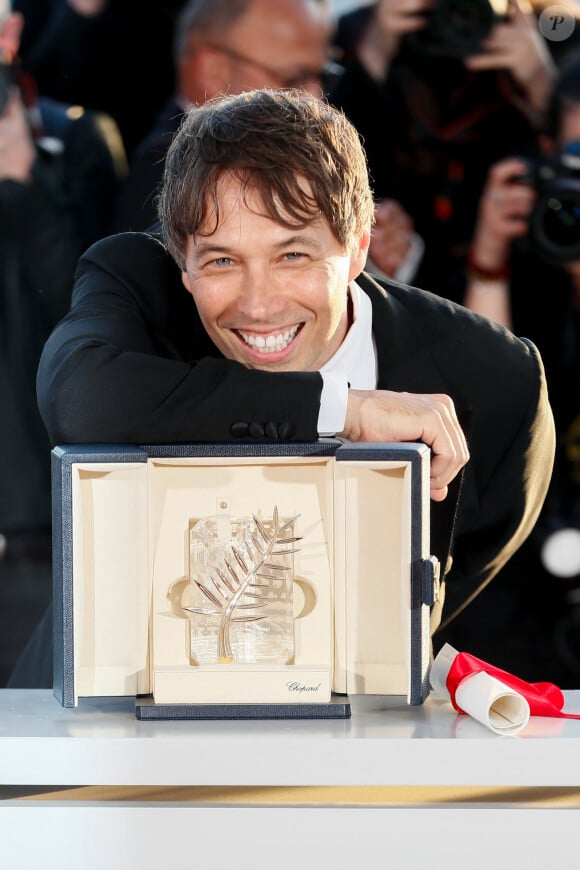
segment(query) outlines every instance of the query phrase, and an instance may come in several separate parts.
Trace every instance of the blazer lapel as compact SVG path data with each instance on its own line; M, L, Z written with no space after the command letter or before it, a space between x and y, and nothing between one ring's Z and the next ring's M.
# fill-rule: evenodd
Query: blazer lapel
M356 281L371 299L373 310L373 334L376 346L378 365L378 389L424 393L444 393L449 391L433 351L433 333L424 322L418 322L394 293L389 293L389 284L381 285L364 273ZM431 552L439 559L442 575L450 570L454 531L464 479L464 469L449 486L448 494L444 502L432 502L430 510ZM469 431L469 408L462 405L460 398L454 397L458 419L467 435Z

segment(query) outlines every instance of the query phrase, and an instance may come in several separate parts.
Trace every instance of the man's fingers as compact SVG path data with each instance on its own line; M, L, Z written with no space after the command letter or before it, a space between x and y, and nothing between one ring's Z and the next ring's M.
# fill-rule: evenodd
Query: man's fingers
M352 441L392 441L399 442L422 441L430 447L432 452L430 479L431 497L438 502L445 498L447 487L470 458L465 436L457 419L454 403L449 396L442 394L415 394L404 392L350 390L344 435Z
M447 486L455 477L469 459L469 453L465 436L457 419L454 405L450 397L445 395L421 396L429 405L429 412L426 417L424 429L421 439L430 446L432 452L430 480L431 496L434 500L441 500L445 497Z
M432 0L382 0L377 9L377 14L384 28L390 32L401 34L424 28L427 22L427 14L432 6Z

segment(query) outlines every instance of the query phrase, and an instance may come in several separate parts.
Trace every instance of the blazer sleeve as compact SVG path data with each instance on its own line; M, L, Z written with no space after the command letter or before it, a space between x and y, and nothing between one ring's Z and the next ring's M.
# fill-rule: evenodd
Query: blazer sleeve
M98 442L163 443L191 441L276 440L316 441L322 379L318 372L274 373L252 370L222 357L209 340L199 321L192 299L181 284L179 271L159 241L143 233L126 233L100 241L81 258L74 287L71 310L51 334L44 348L36 378L39 408L53 444Z
M466 472L457 520L452 567L447 577L442 628L456 616L498 573L529 536L539 516L547 494L553 469L555 450L555 429L541 357L532 342L522 338L527 353L521 354L515 381L518 399L511 407L523 407L522 415L497 413L496 430L501 433L494 450L482 443L470 445L472 458L478 454L493 456L493 468L483 474L474 459L473 468Z

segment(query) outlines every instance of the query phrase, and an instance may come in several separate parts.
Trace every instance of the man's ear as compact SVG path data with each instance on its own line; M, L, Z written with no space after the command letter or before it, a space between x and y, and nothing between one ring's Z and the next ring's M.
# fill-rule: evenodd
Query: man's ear
M21 34L24 24L24 19L21 13L15 12L10 14L0 22L0 57L6 62L12 62L17 56L19 51Z
M182 57L179 62L178 68L179 88L182 95L191 103L202 104L207 100L221 93L229 90L230 80L228 58L220 49L202 45L193 49Z
M187 291L191 294L191 286L189 274L185 271L182 271L181 275L181 279L183 284Z
M370 230L354 239L351 250L351 260L349 272L349 282L355 279L363 270L366 262L371 236Z

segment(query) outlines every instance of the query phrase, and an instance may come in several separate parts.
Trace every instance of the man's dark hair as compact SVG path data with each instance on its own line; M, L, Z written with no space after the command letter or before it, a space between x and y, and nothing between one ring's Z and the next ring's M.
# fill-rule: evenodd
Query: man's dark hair
M320 216L326 219L338 241L346 247L357 237L369 229L373 221L374 209L365 156L357 130L341 111L304 91L259 89L238 95L219 96L187 112L172 142L167 155L158 206L168 250L182 269L188 236L198 234L202 225L211 215L213 232L219 223L219 190L222 177L232 175L242 182L242 187L258 193L266 216L290 228L304 227Z

